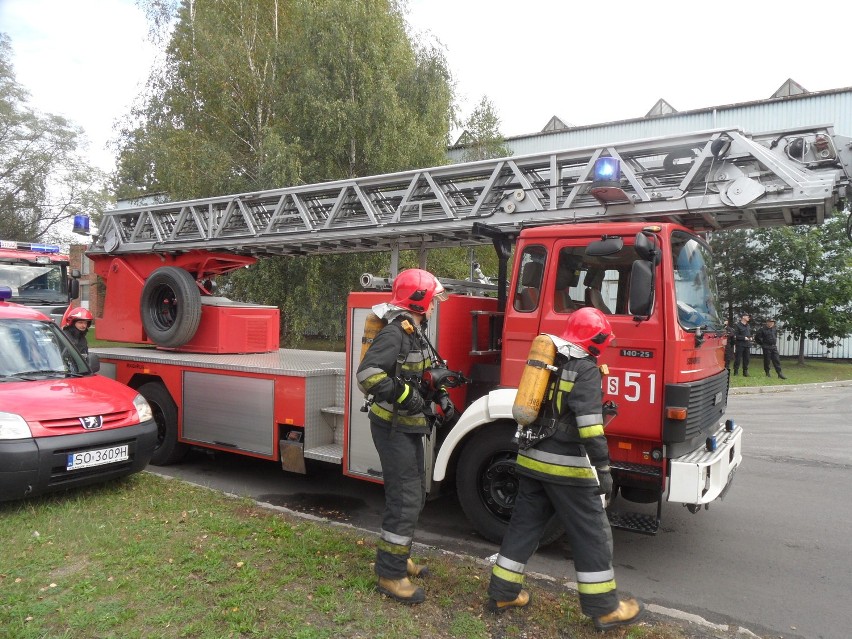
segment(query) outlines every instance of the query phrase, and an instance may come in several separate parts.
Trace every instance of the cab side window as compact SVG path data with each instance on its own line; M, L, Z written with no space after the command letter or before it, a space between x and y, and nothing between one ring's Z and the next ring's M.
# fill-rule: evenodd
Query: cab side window
M540 303L542 282L546 257L546 250L540 246L531 246L526 248L520 257L520 264L513 304L515 310L522 312L531 312L537 309Z

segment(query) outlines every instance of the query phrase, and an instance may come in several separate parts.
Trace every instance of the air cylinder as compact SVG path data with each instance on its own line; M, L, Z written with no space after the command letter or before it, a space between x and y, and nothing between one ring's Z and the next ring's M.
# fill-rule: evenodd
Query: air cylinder
M377 335L387 323L384 320L380 318L374 313L370 311L365 320L360 357L359 362L362 361L367 351Z
M539 335L533 341L528 356L527 363L523 370L516 397L512 410L513 418L522 426L526 426L532 423L538 416L551 373L548 367L553 365L556 355L556 346L548 335Z

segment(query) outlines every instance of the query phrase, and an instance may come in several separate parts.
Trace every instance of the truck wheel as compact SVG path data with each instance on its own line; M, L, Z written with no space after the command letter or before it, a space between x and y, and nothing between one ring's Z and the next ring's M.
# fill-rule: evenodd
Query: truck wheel
M155 344L169 348L175 348L187 343L194 335L201 319L201 305L200 292L192 275L183 269L175 267L161 267L153 272L147 279L142 290L140 306L142 325L148 336Z
M489 541L500 543L508 526L518 489L516 466L517 446L511 442L516 430L516 425L507 422L485 426L465 445L457 464L457 495L465 513L478 532ZM555 515L546 526L540 542L542 546L551 543L563 535L563 529Z
M189 447L185 444L178 442L178 411L175 403L165 386L158 382L148 382L139 387L138 391L150 404L157 427L157 443L150 462L153 465L161 466L179 462L185 455Z

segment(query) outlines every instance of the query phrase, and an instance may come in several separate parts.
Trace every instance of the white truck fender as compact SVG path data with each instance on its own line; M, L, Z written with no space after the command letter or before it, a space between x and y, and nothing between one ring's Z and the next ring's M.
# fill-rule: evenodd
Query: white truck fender
M494 390L477 400L466 409L443 442L434 463L433 481L441 481L445 478L448 465L453 452L458 444L471 432L488 423L503 419L513 420L512 409L518 389L508 388Z

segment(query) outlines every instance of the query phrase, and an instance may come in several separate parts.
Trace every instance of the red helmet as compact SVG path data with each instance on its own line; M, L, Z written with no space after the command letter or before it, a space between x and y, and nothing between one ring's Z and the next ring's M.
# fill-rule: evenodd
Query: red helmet
M610 344L615 337L610 324L606 317L600 310L590 307L583 307L569 315L562 338L582 348L594 356L599 356L604 349Z
M65 325L67 326L72 324L77 321L84 320L90 325L93 320L93 316L89 310L82 307L78 307L65 316Z
M446 299L447 295L443 286L433 274L421 269L408 269L403 271L393 280L392 297L390 304L419 313L425 314L434 297L441 301Z

